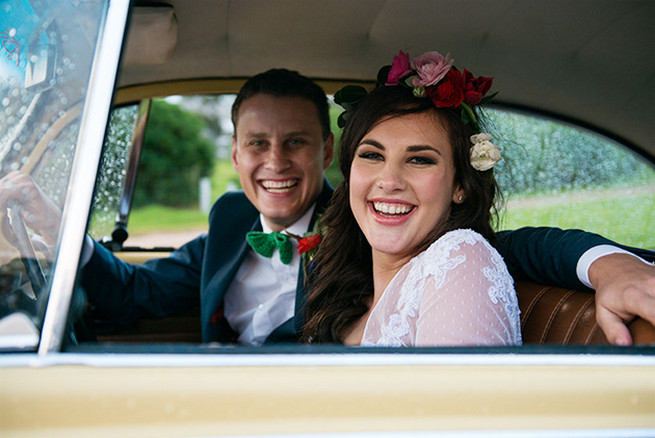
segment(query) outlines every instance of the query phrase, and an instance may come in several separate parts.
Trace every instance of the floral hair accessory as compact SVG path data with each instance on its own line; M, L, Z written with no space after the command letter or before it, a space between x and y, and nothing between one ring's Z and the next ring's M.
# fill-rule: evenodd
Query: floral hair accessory
M482 134L471 135L470 140L473 145L471 149L471 166L478 171L485 171L494 167L502 158L499 147L491 142L492 137L491 134L485 133L480 133Z
M454 61L448 53L445 57L436 51L428 52L413 59L405 52L399 51L391 65L382 67L378 73L376 86L401 86L410 88L416 97L429 97L437 108L457 108L461 110L462 122L473 125L474 131L489 138L485 140L480 139L474 141L472 136L471 165L478 171L490 170L500 159L500 148L490 142L491 136L483 133L471 106L485 104L495 97L496 93L487 96L493 82L493 78L481 77L474 77L470 71L464 69L463 73L453 66ZM347 85L335 94L335 102L343 107L345 111L338 118L338 126L344 128L349 114L360 100L369 93L363 86Z

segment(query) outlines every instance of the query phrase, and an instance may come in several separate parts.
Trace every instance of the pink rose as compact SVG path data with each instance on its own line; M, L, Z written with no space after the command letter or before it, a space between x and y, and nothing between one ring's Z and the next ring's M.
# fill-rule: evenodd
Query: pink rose
M418 77L413 79L413 85L426 87L434 85L444 78L452 66L454 61L450 58L450 54L444 56L434 50L433 52L428 52L416 58L411 61L411 68L417 72Z
M395 56L385 84L389 86L398 85L400 79L412 72L409 67L409 55L403 51L399 51L399 55Z

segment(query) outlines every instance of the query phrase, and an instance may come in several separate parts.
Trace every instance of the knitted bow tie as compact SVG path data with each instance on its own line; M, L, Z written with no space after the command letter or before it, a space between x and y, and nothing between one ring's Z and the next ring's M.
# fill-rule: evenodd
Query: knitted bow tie
M278 248L280 259L283 264L288 264L291 262L293 253L292 246L288 235L277 232L268 233L256 231L246 233L246 241L256 253L269 258L271 257L275 248Z

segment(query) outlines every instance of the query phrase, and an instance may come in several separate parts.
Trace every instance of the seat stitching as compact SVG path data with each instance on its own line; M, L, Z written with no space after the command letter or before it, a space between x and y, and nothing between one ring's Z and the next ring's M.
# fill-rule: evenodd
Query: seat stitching
M556 314L558 313L561 308L563 304L574 292L569 290L567 294L566 294L559 300L558 304L554 307L552 312L551 312L547 323L545 329L542 333L542 337L539 344L543 344L547 333L549 332Z
M599 326L596 319L594 318L595 320L592 329L585 340L585 345L590 343L591 340L599 328Z
M546 292L549 288L550 287L542 287L542 288L535 296L528 307L525 312L522 312L521 319L521 326L523 327L528 319L537 303Z
M578 324L584 313L589 307L593 302L593 297L589 297L583 306L579 309L567 331L565 338L563 342L564 344L568 344L575 328Z

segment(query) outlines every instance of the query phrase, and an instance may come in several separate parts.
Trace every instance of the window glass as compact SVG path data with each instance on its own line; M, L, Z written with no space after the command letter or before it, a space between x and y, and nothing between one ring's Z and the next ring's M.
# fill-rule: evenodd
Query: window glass
M114 228L127 168L132 136L137 113L137 105L130 105L113 110L110 117L109 125L97 182L96 192L94 197L89 234L97 240L101 240L106 236L110 236Z
M503 149L504 160L498 164L496 175L504 195L505 204L501 211L500 229L513 229L525 226L554 226L564 228L578 228L598 233L628 245L649 248L655 248L655 236L648 232L655 220L655 171L652 165L621 145L593 133L554 121L509 111L495 109L487 111L497 142ZM128 227L130 236L124 245L134 247L178 247L206 230L209 209L215 200L226 191L240 188L238 177L230 162L232 126L230 112L235 95L214 96L172 96L155 102L151 109ZM125 107L114 112L109 133L108 152L101 175L102 180L95 201L103 200L100 206L96 205L91 231L96 239L109 235L114 226L136 107ZM171 167L153 162L168 160L180 169L178 153L186 152L196 159L187 163L192 169L187 176L185 190L179 190L179 179L170 178ZM176 138L168 149L161 146L165 139L179 134L166 133L175 127L169 122L171 117L186 121L196 127L182 133L190 138ZM213 161L202 176L202 155L197 154L198 148L208 147L210 142ZM336 158L325 173L333 187L341 181ZM335 122L341 109L331 101L331 117L337 144L341 133ZM197 152L188 153L190 148Z
M235 95L175 96L153 100L142 147L128 224L129 236L124 246L145 248L166 247L175 248L206 231L209 211L215 199L227 191L240 188L238 177L231 164L231 145L232 125L230 117L230 111Z
M506 207L502 215L501 229L513 229L525 226L554 226L562 228L577 228L597 233L627 245L646 248L655 248L655 235L652 231L655 220L655 168L631 151L608 139L584 130L553 121L506 111L493 110L488 112L497 131L496 140L503 149L503 159L497 167L496 176L506 198Z
M49 236L37 227L37 223L56 218L57 214L40 217L25 206L34 192L30 189L14 190L21 185L13 178L29 176L51 204L53 212L62 210L68 188L80 125L80 115L85 97L98 34L106 9L106 1L71 2L66 0L31 2L24 0L4 0L0 4L0 175L4 193L14 193L10 202L1 209L2 231L0 235L0 347L22 345L31 346L38 342L38 330L41 324L51 276L56 260L58 237L58 220L51 223Z

